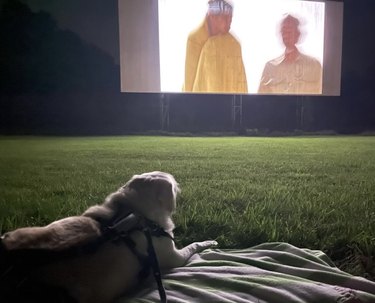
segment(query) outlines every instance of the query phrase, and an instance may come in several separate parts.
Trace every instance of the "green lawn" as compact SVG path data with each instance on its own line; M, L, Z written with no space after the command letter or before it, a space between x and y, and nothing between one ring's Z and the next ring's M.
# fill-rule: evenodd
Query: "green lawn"
M28 225L43 225L62 217L81 213L88 206L103 201L106 195L115 190L134 174L156 170L166 171L173 174L182 188L175 217L177 242L181 245L195 240L216 239L222 248L242 248L267 241L285 241L300 247L325 250L344 270L360 275L374 274L375 250L375 137L297 137L275 138L225 137L200 138L174 137L129 136L125 137L66 138L42 137L0 137L0 232Z

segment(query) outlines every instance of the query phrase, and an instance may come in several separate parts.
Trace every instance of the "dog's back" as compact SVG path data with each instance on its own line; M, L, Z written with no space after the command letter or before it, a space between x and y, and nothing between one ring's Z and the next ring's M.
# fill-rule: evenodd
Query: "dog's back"
M37 281L43 284L61 287L68 290L69 294L80 302L107 302L136 285L141 267L139 260L126 243L120 240L114 241L106 241L101 239L104 228L111 225L123 216L131 212L136 212L156 221L165 227L171 232L174 226L170 217L175 208L176 196L179 190L178 185L172 175L162 172L152 172L134 176L123 186L106 198L103 204L92 206L80 216L70 217L59 220L43 227L31 227L21 228L5 234L2 238L2 245L13 258L19 266L31 267L24 270L29 280ZM142 255L146 252L146 245L142 232L136 231L131 234L132 241ZM39 259L38 265L34 269L31 264L35 259ZM95 244L100 238L100 245ZM87 248L83 251L81 247Z
M1 241L8 255L17 255L20 249L26 253L41 251L51 253L53 260L46 260L36 267L31 266L28 275L29 281L60 288L66 290L70 297L81 303L107 303L124 293L130 290L139 283L143 276L147 276L150 270L149 258L146 258L150 243L147 242L144 232L146 224L152 224L151 229L162 231L152 234L157 257L162 268L169 268L184 265L192 255L218 243L214 241L195 242L180 250L176 249L173 239L173 231L174 225L171 217L176 208L176 197L179 191L179 185L171 174L157 171L139 175L135 175L123 186L108 196L102 204L91 207L80 216L66 218L52 223L45 227L32 227L16 230L5 235ZM126 231L116 228L130 214L134 214L142 223L135 222L133 230Z

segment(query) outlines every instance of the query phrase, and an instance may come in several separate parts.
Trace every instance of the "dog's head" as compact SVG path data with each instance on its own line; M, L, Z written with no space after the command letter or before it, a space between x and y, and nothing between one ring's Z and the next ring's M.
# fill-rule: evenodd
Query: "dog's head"
M135 175L123 186L117 191L109 195L103 204L91 207L82 215L90 217L105 224L115 221L123 217L131 212L135 212L157 223L165 229L171 231L174 226L171 217L176 208L176 197L180 190L178 184L172 175L168 173L157 171L146 173Z
M166 214L169 216L176 210L176 199L177 195L180 191L178 184L172 175L168 173L157 171L146 173L135 175L119 190L125 192L132 202L133 207L142 214L147 217L153 214Z

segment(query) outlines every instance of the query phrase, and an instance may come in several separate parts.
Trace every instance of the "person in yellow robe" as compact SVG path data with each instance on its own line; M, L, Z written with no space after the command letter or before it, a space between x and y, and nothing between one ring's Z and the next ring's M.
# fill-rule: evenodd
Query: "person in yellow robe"
M247 82L245 70L242 57L241 45L233 35L229 32L232 20L233 7L228 1L222 0L210 0L208 3L208 10L205 18L202 24L195 30L190 33L187 41L185 67L185 79L183 89L186 92L205 92L228 93L247 93Z
M322 94L322 66L318 60L299 51L296 45L300 39L299 20L293 16L287 15L282 21L280 31L283 42L285 46L285 52L279 57L267 62L264 68L259 86L258 93L265 94Z

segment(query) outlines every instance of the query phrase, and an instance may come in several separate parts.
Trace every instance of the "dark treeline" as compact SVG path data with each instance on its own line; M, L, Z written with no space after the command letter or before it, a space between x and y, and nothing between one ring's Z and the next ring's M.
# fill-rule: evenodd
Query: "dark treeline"
M308 131L331 130L342 133L357 133L375 129L375 108L374 95L375 63L374 56L369 56L369 61L364 61L363 66L353 69L352 58L362 56L361 49L366 49L366 54L374 54L374 43L369 33L367 38L363 27L371 27L372 17L363 17L367 0L361 0L362 6L352 0L345 0L343 62L342 93L340 97L288 97L242 96L242 122L239 121L240 112L237 107L233 113L232 95L135 94L120 93L120 74L119 67L111 56L98 48L84 41L72 31L60 29L54 19L47 12L32 12L26 4L15 0L0 0L0 134L67 134L71 135L92 134L124 134L137 131L159 130L167 118L161 119L160 101L166 99L169 103L169 125L169 130L189 132L210 131L229 131L235 129L254 129L285 132L300 129ZM233 124L233 115L237 118Z
M118 68L111 57L97 48L84 42L74 32L59 29L55 20L46 12L33 13L27 6L16 0L3 0L0 16L1 60L0 88L2 92L12 94L36 94L81 91L91 91L92 89L104 91L113 91L119 87Z

